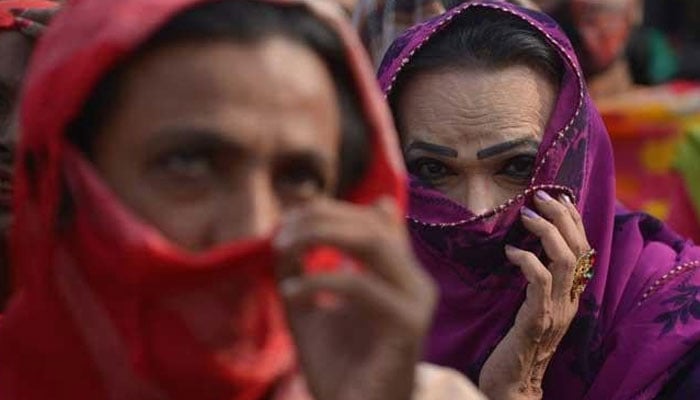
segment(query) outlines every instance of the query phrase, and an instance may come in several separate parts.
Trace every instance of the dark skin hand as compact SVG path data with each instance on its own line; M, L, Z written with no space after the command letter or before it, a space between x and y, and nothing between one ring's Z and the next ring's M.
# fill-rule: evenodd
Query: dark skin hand
M419 267L412 253L400 212L391 200L385 199L370 208L361 207L331 200L319 202L291 214L285 218L275 243L282 261L277 268L289 322L299 351L301 364L309 388L315 399L342 400L409 400L413 395L415 366L421 354L421 343L430 322L435 301L435 290L431 281ZM362 274L344 271L310 276L302 274L299 259L304 250L316 245L330 245L360 261L365 268ZM338 301L331 305L319 303L318 293L335 295Z

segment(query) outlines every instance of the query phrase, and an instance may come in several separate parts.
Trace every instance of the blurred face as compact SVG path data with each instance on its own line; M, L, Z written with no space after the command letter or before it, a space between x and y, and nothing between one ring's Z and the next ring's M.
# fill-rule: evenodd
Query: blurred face
M411 174L477 214L486 212L515 196L527 187L533 172L535 158L556 98L556 88L544 75L526 66L512 66L501 69L447 69L431 71L417 75L405 87L398 101L399 126L406 165Z
M4 237L10 224L10 207L12 190L11 186L13 157L18 133L18 96L22 80L32 48L32 42L21 34L14 31L0 31L0 235Z
M358 29L365 45L376 65L380 62L384 54L393 41L408 28L445 12L445 8L440 0L398 0L391 2L384 0L358 0L354 9L353 20L356 20Z
M572 29L579 38L580 43L574 43L582 48L576 50L587 76L593 76L604 71L623 56L632 29L641 19L641 3L637 0L570 0L566 2L561 2L558 9L553 10L554 14L566 24L574 24L568 29ZM569 14L569 18L563 17ZM571 22L567 22L570 18Z
M118 105L95 143L93 157L98 170L124 203L143 219L162 231L165 236L186 249L197 251L243 237L257 237L270 232L286 210L333 193L337 178L340 137L340 119L334 83L322 59L311 49L283 38L271 38L255 44L238 44L230 42L198 42L167 46L146 56L130 69L122 86Z

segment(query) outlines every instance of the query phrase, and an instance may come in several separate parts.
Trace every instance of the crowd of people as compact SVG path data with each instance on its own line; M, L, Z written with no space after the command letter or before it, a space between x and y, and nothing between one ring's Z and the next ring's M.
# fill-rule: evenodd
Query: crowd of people
M638 30L648 22L639 0L471 1L407 0L0 0L0 400L57 399L365 400L700 399L700 245L700 182L700 107L690 108L700 89L675 69L671 73L652 61L640 74L634 54ZM659 77L655 95L640 87L640 77ZM663 112L650 113L649 99L664 104Z

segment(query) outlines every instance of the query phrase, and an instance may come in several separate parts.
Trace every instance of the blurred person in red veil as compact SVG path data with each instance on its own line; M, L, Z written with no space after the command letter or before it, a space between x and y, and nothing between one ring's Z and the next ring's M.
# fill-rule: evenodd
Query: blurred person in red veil
M0 396L3 400L76 399L236 399L396 400L482 397L459 374L417 363L435 300L433 286L413 257L403 219L406 180L390 118L357 37L336 6L327 1L85 0L70 3L46 31L32 60L21 102L21 127L15 180L12 266L21 282L0 322Z
M13 167L14 155L18 132L18 112L17 101L28 60L36 39L40 36L49 20L58 9L57 2L34 0L0 0L0 311L3 308L11 286L10 282L7 249L7 241L11 219L10 211L11 207Z

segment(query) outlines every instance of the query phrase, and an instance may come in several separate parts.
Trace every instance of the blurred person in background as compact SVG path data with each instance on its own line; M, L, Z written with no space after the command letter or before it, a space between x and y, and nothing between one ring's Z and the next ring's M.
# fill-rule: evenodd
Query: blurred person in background
M459 373L417 364L434 303L434 287L413 257L403 219L406 180L389 114L357 37L334 5L325 1L82 0L70 3L42 38L29 69L21 105L21 128L15 174L12 264L21 282L0 322L0 396L3 400L84 399L359 400L482 399Z
M357 0L351 14L352 21L359 33L361 38L375 65L378 66L381 58L393 40L407 29L421 22L443 13L445 8L441 0Z
M8 237L11 223L11 207L14 154L19 132L18 121L18 100L25 71L36 40L44 30L45 26L58 9L57 2L32 0L0 0L0 310L3 309L10 290L11 280L9 273Z
M541 7L555 18L570 38L581 63L591 94L600 110L612 140L615 154L618 199L630 209L642 210L666 222L683 235L700 242L700 198L696 194L695 184L687 171L683 148L688 147L691 135L700 128L700 85L694 82L676 81L652 87L642 86L637 83L664 83L677 75L677 59L666 40L650 33L642 34L640 28L644 18L644 2L640 0L561 0L550 4L540 3Z

